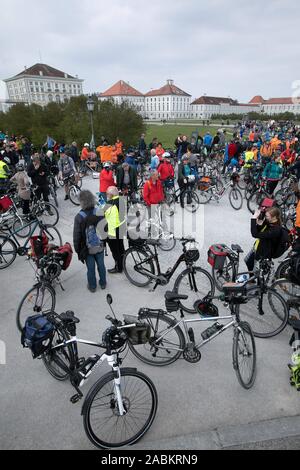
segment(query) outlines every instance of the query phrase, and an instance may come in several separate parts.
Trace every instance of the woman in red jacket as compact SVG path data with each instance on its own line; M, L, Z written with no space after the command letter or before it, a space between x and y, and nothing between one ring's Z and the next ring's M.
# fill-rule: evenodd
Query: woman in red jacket
M170 179L174 179L174 169L170 161L170 154L166 152L162 155L163 159L159 166L158 167L158 171L160 176L160 180L164 183L166 180Z
M158 204L164 201L164 193L162 183L159 179L159 176L158 171L154 170L151 174L150 178L145 184L143 190L143 196L144 200L148 207Z
M113 172L111 168L111 164L109 162L105 162L107 163L104 163L104 167L100 174L100 192L103 197L106 202L107 200L106 193L108 188L115 185Z

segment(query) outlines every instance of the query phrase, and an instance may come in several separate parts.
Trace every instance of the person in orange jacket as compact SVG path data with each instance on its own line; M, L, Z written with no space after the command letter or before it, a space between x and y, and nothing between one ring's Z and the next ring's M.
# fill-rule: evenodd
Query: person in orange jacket
M117 153L116 154L117 156L123 154L123 142L118 138L120 137L117 137L115 145L116 151Z

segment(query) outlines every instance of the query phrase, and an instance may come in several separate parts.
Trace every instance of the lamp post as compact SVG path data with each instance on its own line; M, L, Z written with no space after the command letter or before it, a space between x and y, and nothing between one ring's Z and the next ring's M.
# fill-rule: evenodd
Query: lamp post
M90 115L91 126L92 134L90 145L92 150L95 151L95 145L94 130L93 115L95 104L94 100L92 99L91 94L88 98L87 103L87 108Z

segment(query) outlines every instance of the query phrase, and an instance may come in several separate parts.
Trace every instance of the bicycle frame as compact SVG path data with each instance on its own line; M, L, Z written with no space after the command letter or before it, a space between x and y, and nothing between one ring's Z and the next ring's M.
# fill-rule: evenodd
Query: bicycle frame
M35 231L38 226L42 229L43 229L43 225L37 220L33 222L30 222L27 224L14 231L13 232L10 228L8 229L9 235L4 238L7 240L12 238L19 249L22 248L25 250L29 249L28 248L28 244ZM30 232L22 247L15 235L17 234L26 228L32 226L33 224L33 227Z

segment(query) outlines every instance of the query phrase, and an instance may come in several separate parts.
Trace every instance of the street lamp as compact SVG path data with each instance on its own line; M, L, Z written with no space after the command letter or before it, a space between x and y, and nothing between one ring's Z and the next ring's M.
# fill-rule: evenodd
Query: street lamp
M92 150L95 151L95 144L94 131L93 114L95 106L95 103L91 95L89 95L87 102L87 108L90 115L91 126L92 134L90 145Z

